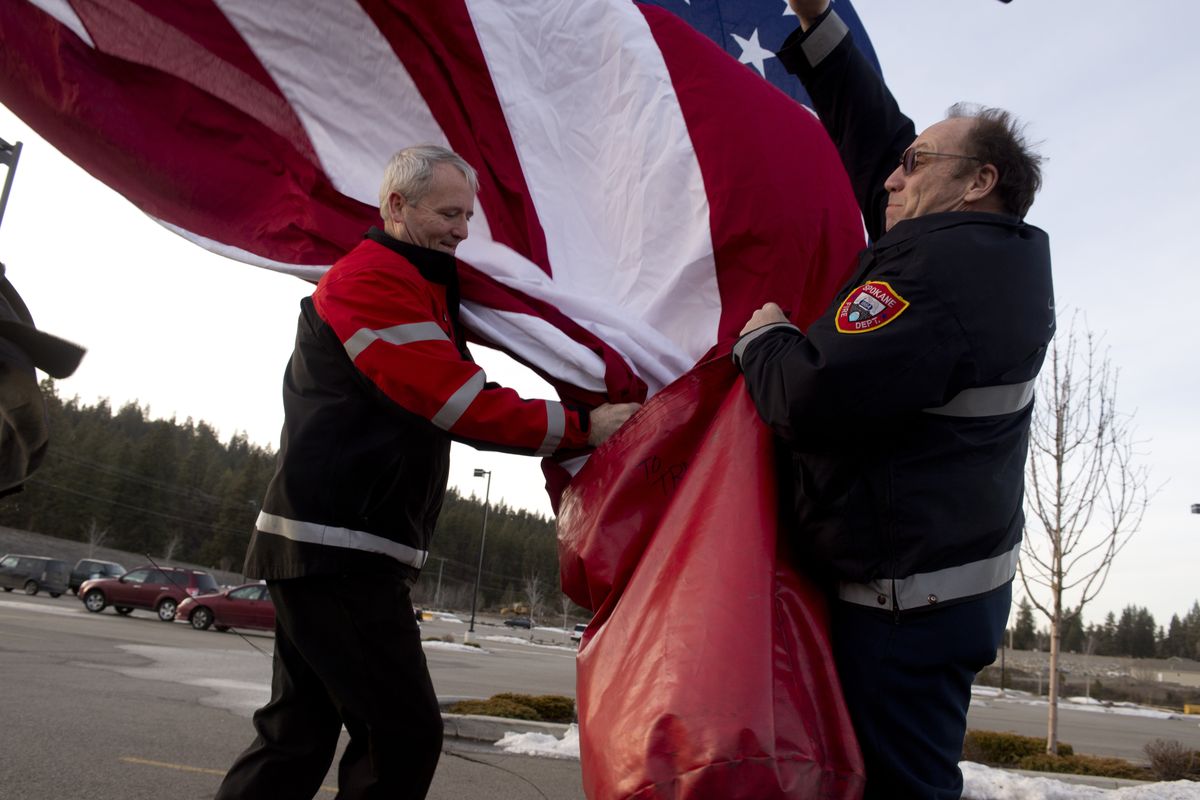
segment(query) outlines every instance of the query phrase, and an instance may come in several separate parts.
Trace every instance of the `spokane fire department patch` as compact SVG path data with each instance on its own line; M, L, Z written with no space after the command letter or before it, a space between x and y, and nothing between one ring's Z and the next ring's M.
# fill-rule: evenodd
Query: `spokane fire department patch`
M853 334L863 333L875 330L891 322L909 306L909 302L896 293L887 282L877 281L870 281L850 292L848 296L839 309L836 321L836 328L840 333Z

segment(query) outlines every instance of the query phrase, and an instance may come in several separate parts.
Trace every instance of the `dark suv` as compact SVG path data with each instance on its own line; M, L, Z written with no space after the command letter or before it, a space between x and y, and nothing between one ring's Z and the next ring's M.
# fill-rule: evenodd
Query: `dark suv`
M99 578L86 580L79 588L78 595L89 612L98 613L111 604L120 615L128 614L135 608L154 610L163 622L173 622L179 604L185 597L219 591L219 586L208 572L190 569L143 566L134 569L117 578Z
M66 591L69 571L69 567L65 561L46 557L15 554L7 554L0 558L0 585L7 593L19 587L28 595L34 595L43 590L56 598Z
M102 577L100 578L118 577L127 572L123 566L114 562L92 559L80 559L75 565L71 572L68 587L71 592L77 593L82 583L91 578Z

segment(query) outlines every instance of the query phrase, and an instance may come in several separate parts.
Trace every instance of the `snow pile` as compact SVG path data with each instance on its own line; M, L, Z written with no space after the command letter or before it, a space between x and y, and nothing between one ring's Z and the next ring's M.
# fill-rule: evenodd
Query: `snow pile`
M1166 783L1150 783L1116 789L1105 789L1091 786L1072 784L1050 778L1026 776L969 762L960 762L964 780L963 800L1200 800L1200 783L1181 781Z
M495 745L506 752L564 759L579 759L579 741L577 724L570 724L561 740L550 734L536 733L522 733L508 732Z
M488 654L490 652L485 649L469 645L433 640L423 640L422 647L427 650L437 650Z

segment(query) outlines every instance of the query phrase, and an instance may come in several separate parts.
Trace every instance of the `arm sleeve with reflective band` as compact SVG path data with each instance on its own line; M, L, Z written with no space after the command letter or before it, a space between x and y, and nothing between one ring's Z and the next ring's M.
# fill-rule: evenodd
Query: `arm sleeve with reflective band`
M551 400L523 400L516 392L487 383L483 369L463 357L451 339L435 292L415 271L411 276L392 270L359 269L332 276L320 284L312 299L318 315L331 327L357 369L395 403L446 431L451 437L483 447L544 456L561 449L578 449L588 446L583 413Z
M845 426L887 422L890 418L946 403L967 376L960 375L968 345L957 322L925 281L890 276L887 281L911 305L888 324L870 332L850 334L837 332L835 324L843 296L809 328L808 336L791 326L776 326L746 342L740 360L748 389L761 417L779 436L797 446L829 442L848 430Z
M785 42L777 56L785 68L800 79L813 101L814 108L838 150L850 179L871 239L876 240L884 234L887 193L883 184L896 167L903 152L916 138L914 124L900 110L896 101L875 69L857 48L844 23L831 9L805 33L797 29Z

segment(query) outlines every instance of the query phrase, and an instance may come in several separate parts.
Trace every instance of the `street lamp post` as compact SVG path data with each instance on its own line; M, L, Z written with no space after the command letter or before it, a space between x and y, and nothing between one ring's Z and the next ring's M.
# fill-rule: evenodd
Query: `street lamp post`
M485 493L485 505L481 533L477 571L472 598L472 608L469 629L464 639L469 641L475 629L476 613L486 537L486 531L489 509L491 471L477 468L474 471L474 477L487 477L487 483Z

